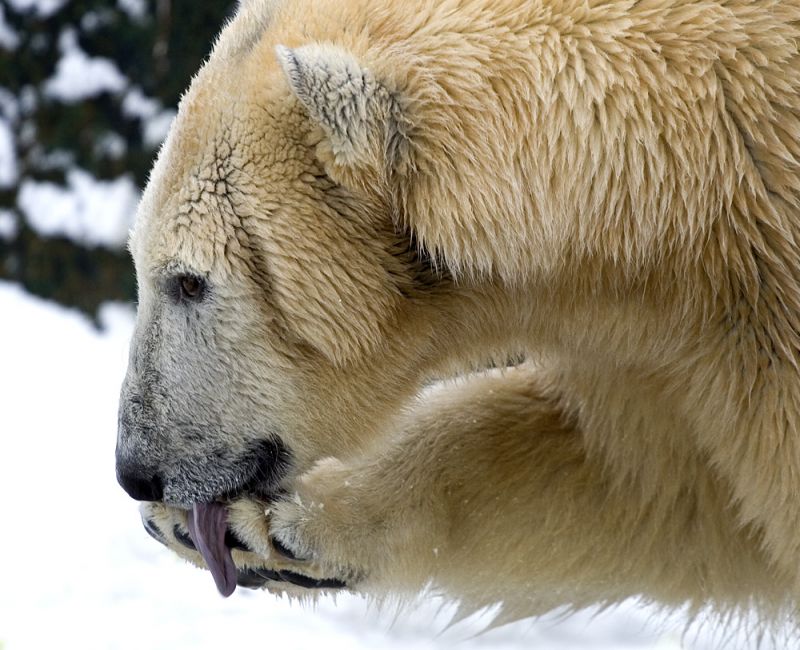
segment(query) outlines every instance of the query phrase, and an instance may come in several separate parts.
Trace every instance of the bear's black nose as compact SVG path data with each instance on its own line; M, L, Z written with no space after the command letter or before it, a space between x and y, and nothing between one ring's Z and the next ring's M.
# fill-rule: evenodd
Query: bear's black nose
M161 478L156 474L148 476L144 475L138 468L117 463L117 478L118 482L123 488L133 499L141 501L161 501L163 497L163 483Z

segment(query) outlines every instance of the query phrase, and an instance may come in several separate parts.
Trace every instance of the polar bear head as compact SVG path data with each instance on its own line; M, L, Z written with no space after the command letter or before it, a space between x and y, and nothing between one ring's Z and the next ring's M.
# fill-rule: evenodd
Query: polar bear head
M410 162L402 102L344 47L329 45L291 46L297 35L277 29L262 33L273 9L264 3L243 8L221 37L212 56L192 83L151 175L130 241L139 285L138 317L120 404L117 462L118 480L133 497L185 507L246 492L270 494L283 480L322 456L345 454L365 443L416 384L425 357L431 295L446 295L453 283L435 266L402 224L389 177Z

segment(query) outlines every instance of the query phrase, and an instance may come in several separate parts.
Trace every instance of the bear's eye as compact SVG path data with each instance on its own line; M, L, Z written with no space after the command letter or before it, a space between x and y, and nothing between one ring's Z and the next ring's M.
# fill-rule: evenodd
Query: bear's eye
M196 302L202 299L204 295L206 286L204 279L195 275L187 274L182 274L177 277L178 292L181 299Z

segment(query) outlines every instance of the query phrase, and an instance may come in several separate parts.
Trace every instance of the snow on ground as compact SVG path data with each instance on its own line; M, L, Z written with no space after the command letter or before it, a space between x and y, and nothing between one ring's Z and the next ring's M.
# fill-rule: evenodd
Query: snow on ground
M227 601L218 596L209 574L185 564L148 537L141 526L136 504L116 485L114 466L117 397L126 364L128 339L132 329L131 308L110 304L102 310L103 334L79 314L26 295L16 286L0 282L0 492L3 496L0 535L0 649L5 650L50 650L57 648L92 650L213 650L256 647L290 649L317 648L351 650L474 648L561 650L679 650L678 632L667 632L652 611L630 604L603 614L582 613L559 621L519 622L475 637L488 618L468 620L442 633L448 617L437 602L427 602L394 622L388 613L379 614L354 595L323 600L313 609L265 593L240 589ZM682 647L703 650L711 646L703 636ZM726 642L726 650L751 646Z

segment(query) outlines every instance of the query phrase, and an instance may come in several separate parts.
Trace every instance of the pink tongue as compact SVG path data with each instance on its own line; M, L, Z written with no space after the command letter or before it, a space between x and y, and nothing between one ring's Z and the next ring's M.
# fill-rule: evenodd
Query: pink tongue
M217 503L195 503L188 517L188 527L190 536L211 572L218 590L224 597L228 597L235 591L237 576L236 568L232 558L230 549L226 547L224 540L227 527L227 512L224 505Z

